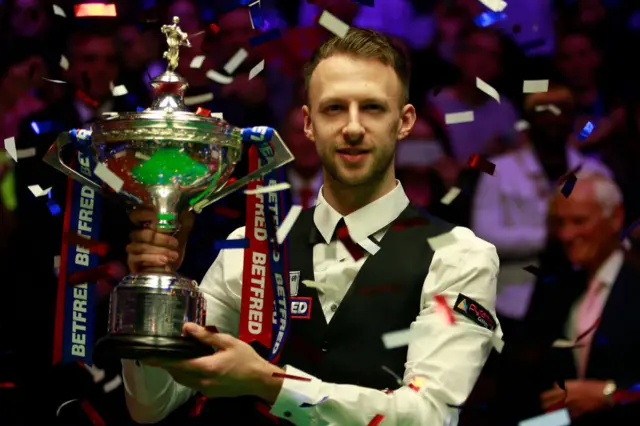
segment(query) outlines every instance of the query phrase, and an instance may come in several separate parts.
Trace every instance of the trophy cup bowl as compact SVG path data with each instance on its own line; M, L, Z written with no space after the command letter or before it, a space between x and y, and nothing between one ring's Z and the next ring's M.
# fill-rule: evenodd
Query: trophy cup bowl
M253 130L234 127L223 120L207 115L190 113L183 104L183 96L187 83L170 68L152 81L155 97L151 108L137 113L111 113L108 117L93 124L90 138L71 138L68 132L61 133L44 158L45 162L109 199L132 206L153 206L157 213L156 231L172 235L180 229L180 212L191 209L198 213L206 206L294 159L276 131L268 128L273 156L257 170L228 184L231 175L242 154L243 141ZM182 333L186 321L205 326L206 302L195 281L185 278L168 269L161 271L155 269L128 275L111 292L108 334L97 342L94 358L148 359L153 358L192 358L212 353L213 349ZM117 193L109 183L69 166L67 153L81 151L92 160L92 167L100 163L123 182Z

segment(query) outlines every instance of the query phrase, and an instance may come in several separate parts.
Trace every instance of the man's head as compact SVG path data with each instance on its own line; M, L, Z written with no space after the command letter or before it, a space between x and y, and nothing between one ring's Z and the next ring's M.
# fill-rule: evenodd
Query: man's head
M601 64L601 56L596 46L595 41L589 33L577 30L566 33L562 35L558 44L557 55L557 66L567 84L578 89L583 89L591 87L596 84L597 74L599 68Z
M72 34L69 45L68 58L69 62L68 77L75 87L80 89L93 99L100 101L107 99L111 94L111 84L116 80L119 70L114 36L108 32L94 32L83 30Z
M552 85L547 92L530 94L525 99L524 105L525 115L530 124L529 134L532 142L541 153L565 152L567 139L571 133L573 128L574 108L573 96L568 88L558 85Z
M395 178L394 159L397 140L404 139L410 132L416 119L415 108L408 103L410 73L405 59L386 37L374 31L352 28L344 38L334 37L318 48L305 68L305 78L309 102L303 107L305 135L315 143L325 171L325 183L331 181L345 187L386 185Z
M555 235L562 243L569 260L574 264L594 272L601 264L619 245L619 236L622 230L624 219L621 192L615 183L608 178L598 174L580 174L571 195L567 198L558 193L552 201L550 211L552 228Z
M462 77L464 81L471 84L475 87L476 76L486 82L490 83L500 76L502 71L503 53L502 42L499 33L491 29L471 26L461 32L457 41L455 62L460 70Z

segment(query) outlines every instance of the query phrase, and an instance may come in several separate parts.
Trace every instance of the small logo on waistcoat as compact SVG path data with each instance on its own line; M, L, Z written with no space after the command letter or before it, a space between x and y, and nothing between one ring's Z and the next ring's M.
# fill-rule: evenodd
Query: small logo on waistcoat
M290 271L290 294L293 298L293 296L297 296L299 288L300 272L301 271Z
M291 319L310 319L312 302L312 297L291 297Z
M461 309L465 311L466 313L468 310L468 305L466 299L464 299L457 305L459 309Z

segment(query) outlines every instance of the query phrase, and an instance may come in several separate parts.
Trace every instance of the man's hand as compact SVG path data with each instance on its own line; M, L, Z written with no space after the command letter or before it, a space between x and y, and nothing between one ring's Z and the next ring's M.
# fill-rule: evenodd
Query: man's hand
M163 368L169 372L178 383L200 392L208 398L222 397L257 396L273 405L281 388L283 379L274 377L272 373L283 371L259 356L252 347L228 334L214 333L208 331L204 328L192 323L186 323L183 330L203 343L218 349L215 354L190 360L180 361L152 360L148 364Z
M605 409L609 407L608 402L603 392L606 382L594 380L571 380L565 382L566 391L562 390L556 383L553 389L546 391L541 394L542 407L546 410L558 404L564 400L565 404L569 411L572 418L576 418L588 413Z
M130 218L135 225L139 226L148 225L147 229L141 229L133 231L130 236L131 242L127 247L128 258L127 263L132 273L139 273L143 268L171 266L176 270L182 262L189 232L193 224L193 215L189 212L184 212L180 217L181 229L176 237L156 231L155 227L157 223L157 214L153 208L147 207L138 207L130 214Z

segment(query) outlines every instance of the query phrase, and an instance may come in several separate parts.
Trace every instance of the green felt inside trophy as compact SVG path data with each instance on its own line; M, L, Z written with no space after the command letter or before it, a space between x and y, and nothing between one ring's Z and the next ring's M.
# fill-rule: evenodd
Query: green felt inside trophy
M199 179L205 178L210 172L207 166L195 160L185 153L183 148L172 147L168 147L157 150L149 159L138 164L132 171L133 177L139 182L145 185L161 185L175 183L185 186L191 185Z

